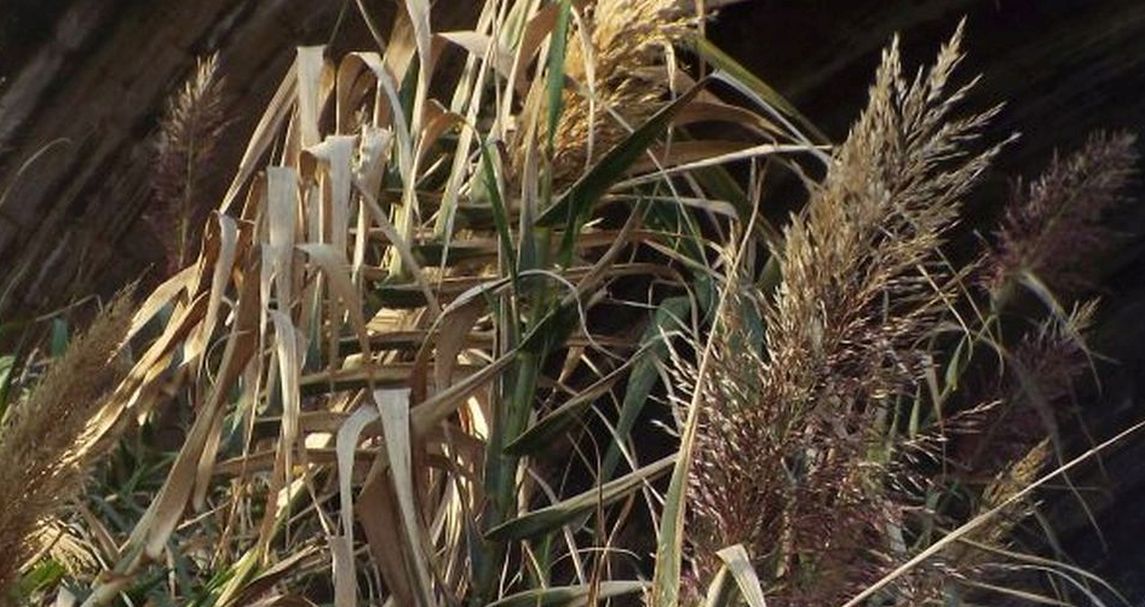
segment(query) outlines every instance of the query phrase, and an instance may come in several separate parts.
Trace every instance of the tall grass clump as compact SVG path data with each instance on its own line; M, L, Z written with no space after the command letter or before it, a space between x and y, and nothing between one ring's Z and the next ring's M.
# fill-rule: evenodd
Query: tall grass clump
M726 306L711 333L695 347L706 351L705 366L677 363L699 411L687 497L691 597L697 602L725 563L724 546L743 545L770 605L845 604L894 572L894 583L878 586L881 605L958 601L966 589L983 588L1006 567L1007 533L1028 509L1012 508L974 536L905 571L899 565L970 517L953 499L973 500L971 512L989 512L1037 479L1056 451L1049 448L1075 383L1083 381L1088 359L1082 337L1095 309L1089 302L1067 316L1054 302L1039 328L1007 347L1000 332L1002 294L1042 277L1057 290L1080 286L1079 264L1106 242L1099 221L1102 211L1119 201L1136 160L1130 136L1095 136L1077 156L1055 162L1043 177L1011 202L994 250L982 261L955 269L942 253L945 237L956 224L960 203L1001 147L972 152L995 110L959 117L953 113L973 84L947 91L959 57L960 30L929 69L910 80L903 77L896 43L885 54L866 109L833 157L823 182L812 186L807 208L793 218L776 253L781 279L773 297L749 277L729 275ZM980 390L957 389L974 344L994 347L1007 363L997 384ZM977 275L990 286L995 315L972 317L986 303L970 287ZM994 591L1031 598L1035 593L1001 584ZM763 320L762 339L752 331L752 318ZM962 339L944 337L959 326Z
M1138 156L1134 149L1135 137L1127 133L1096 133L1090 137L1082 149L1066 158L1055 157L1044 174L1028 186L1019 181L1015 183L1013 197L996 238L996 244L990 254L990 271L986 274L988 287L996 293L1023 275L1035 276L1053 290L1067 296L1093 288L1095 278L1086 266L1117 242L1119 236L1102 223L1110 211L1124 202L1124 192L1134 173Z
M961 27L930 69L904 76L896 42L885 52L866 108L841 146L826 146L787 102L701 37L694 5L667 0L559 2L486 1L469 31L433 32L430 2L406 0L383 47L332 57L326 47L302 47L254 130L223 197L204 223L196 257L185 221L169 222L182 264L129 316L132 368L103 396L91 440L112 440L121 427L131 430L93 476L63 536L92 547L102 572L68 569L26 595L94 605L125 604L543 605L632 604L780 605L970 603L991 592L1071 603L1012 572L1037 571L1087 587L1101 583L1060 559L1009 545L1048 466L1066 464L1055 430L1073 381L1085 381L1084 333L1096 312L1078 283L1051 276L1066 269L1053 234L1098 229L1100 213L1117 203L1135 160L1128 137L1101 137L1016 198L988 253L957 267L947 249L963 202L1008 139L987 134L995 110L964 115L959 108L974 84L956 85ZM155 178L161 206L191 217L220 128L216 65L208 61L174 104ZM771 175L779 170L805 177L810 200L788 219L771 214ZM34 523L48 510L17 500Z
M12 604L21 569L38 553L51 548L51 534L44 531L68 502L81 494L91 466L111 448L106 437L102 444L92 430L124 369L116 360L128 332L133 308L130 292L126 291L99 312L86 332L72 341L63 353L53 361L34 387L4 411L0 434L0 491L7 507L0 509L0 555L0 604Z
M968 88L947 92L950 76L960 57L958 33L929 70L912 81L904 79L896 44L885 53L868 106L836 153L822 183L814 186L806 211L785 229L783 249L777 253L782 278L773 304L743 296L728 307L723 330L713 334L713 375L701 383L703 413L689 498L695 521L689 530L698 577L708 580L718 569L717 549L743 543L760 571L783 585L768 597L773 605L839 604L886 572L896 550L886 531L904 527L907 505L893 493L884 459L887 428L894 402L922 379L930 339L956 291L956 278L937 252L957 216L960 201L999 149L974 154L967 149L980 135L992 112L960 118L952 114ZM739 316L751 304L759 308L766 328L762 349L752 348Z

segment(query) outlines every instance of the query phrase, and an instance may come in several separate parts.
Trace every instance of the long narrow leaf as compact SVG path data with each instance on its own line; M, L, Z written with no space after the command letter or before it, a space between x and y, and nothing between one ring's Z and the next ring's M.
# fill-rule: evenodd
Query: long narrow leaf
M531 590L512 595L488 604L488 607L577 607L588 604L590 598L604 599L642 592L648 587L647 583L639 581L608 581L600 583L596 588L589 585L565 586Z
M624 476L550 506L533 511L506 522L492 529L486 534L487 538L497 541L517 540L542 536L602 505L610 503L625 496L671 469L676 460L676 456L672 455L640 468Z
M599 162L574 184L547 209L537 218L537 224L543 226L554 226L563 221L570 226L565 238L571 238L578 230L571 229L579 220L583 220L591 210L593 205L616 183L667 128L678 113L693 100L706 85L706 80L701 82L662 108L646 122L603 156Z

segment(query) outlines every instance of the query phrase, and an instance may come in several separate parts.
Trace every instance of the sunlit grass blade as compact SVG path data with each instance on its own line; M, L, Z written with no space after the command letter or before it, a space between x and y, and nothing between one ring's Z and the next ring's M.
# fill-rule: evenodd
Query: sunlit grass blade
M706 38L693 34L687 41L691 49L705 61L728 75L732 81L739 83L741 87L755 94L759 100L767 105L778 109L798 122L821 143L829 143L830 139L825 135L808 119L804 116L784 97L744 67Z
M605 505L628 495L671 469L676 460L676 456L669 456L583 493L563 500L559 503L526 513L489 530L486 535L490 539L498 541L516 540L539 537L546 533L551 532L568 522L576 519L598 507Z
M752 566L749 555L743 546L739 544L720 550L717 554L724 563L736 582L741 596L750 607L766 607L766 603L757 573Z
M590 598L605 599L644 592L648 583L639 581L605 581L594 587L588 585L555 587L530 590L511 595L490 603L487 607L577 607L589 604Z
M650 119L604 155L599 162L574 184L536 219L539 226L554 226L564 222L566 226L566 239L572 239L586 220L594 205L630 168L666 130L675 116L704 89L706 82L700 82L655 113Z

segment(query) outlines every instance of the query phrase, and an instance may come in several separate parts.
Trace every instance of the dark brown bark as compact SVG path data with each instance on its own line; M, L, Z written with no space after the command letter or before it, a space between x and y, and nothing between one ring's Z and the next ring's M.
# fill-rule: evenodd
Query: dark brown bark
M333 55L349 48L371 48L374 44L351 1L263 0L197 0L193 2L157 0L60 0L39 5L29 2L15 6L2 26L10 59L0 64L0 141L0 193L9 188L0 208L0 317L43 310L94 290L106 293L143 274L153 281L162 264L154 233L140 217L151 201L155 135L165 102L188 75L198 57L218 50L221 72L228 82L225 98L230 127L210 168L220 173L211 181L221 194L262 110L293 59L296 46L334 42ZM472 9L467 2L434 15L455 29ZM396 4L371 1L373 16L384 26L392 21ZM14 36L25 27L42 28Z
M137 219L151 198L149 174L153 161L153 132L164 101L185 75L198 54L221 48L223 69L230 77L234 136L225 138L220 157L233 158L263 103L290 62L293 44L312 43L328 32L341 3L311 3L294 0L259 1L201 0L194 2L133 2L121 0L74 0L57 15L51 31L17 69L13 67L0 99L0 182L10 189L0 210L0 313L43 308L97 287L123 284L156 262L154 239Z

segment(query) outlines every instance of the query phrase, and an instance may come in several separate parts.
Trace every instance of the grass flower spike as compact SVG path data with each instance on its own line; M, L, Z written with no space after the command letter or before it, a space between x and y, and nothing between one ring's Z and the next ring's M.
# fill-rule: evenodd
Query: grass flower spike
M691 536L698 573L704 580L716 570L711 556L726 545L744 544L764 579L769 605L835 605L877 578L893 563L895 547L886 530L902 525L902 507L882 489L887 478L871 450L882 441L887 410L894 397L911 389L922 373L922 345L945 310L949 279L935 253L956 217L960 201L999 149L994 146L977 155L963 151L977 137L993 112L959 118L951 115L968 88L946 91L960 56L960 29L929 71L908 82L903 76L896 42L884 54L868 107L836 154L825 181L814 191L805 215L793 219L780 255L782 280L774 305L764 310L766 354L746 354L734 329L716 343L719 374L704 400L707 418L698 437L696 471L691 483L693 520Z

